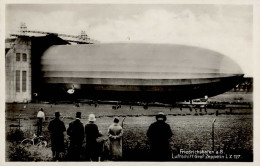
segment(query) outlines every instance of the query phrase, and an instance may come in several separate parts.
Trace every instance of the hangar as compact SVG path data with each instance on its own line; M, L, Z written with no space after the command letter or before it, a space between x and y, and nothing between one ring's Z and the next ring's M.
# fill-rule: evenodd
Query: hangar
M45 32L39 36L35 35L27 34L32 31L28 31L25 25L20 26L21 30L19 34L11 34L11 38L7 38L5 41L5 62L6 84L6 102L17 102L32 101L33 98L37 96L37 92L39 88L40 75L41 71L40 64L40 60L41 56L46 49L53 45L68 45L72 42L79 44L90 44L95 41L89 40L88 41L84 38L80 40L75 39L73 40L65 40L60 37L59 38L59 34L49 33ZM84 30L80 37L86 37ZM36 31L37 34L42 32Z

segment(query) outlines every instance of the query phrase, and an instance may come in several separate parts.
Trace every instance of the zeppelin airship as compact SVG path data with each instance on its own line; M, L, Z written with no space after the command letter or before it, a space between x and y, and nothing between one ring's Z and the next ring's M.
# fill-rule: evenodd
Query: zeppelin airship
M176 101L214 96L225 92L236 86L243 78L243 73L240 67L232 60L226 56L214 51L197 47L181 45L165 44L123 43L107 43L105 44L60 45L53 45L45 51L42 56L40 61L41 65L41 77L44 83L41 88L41 94L59 99L68 98L98 100L121 101L131 101L173 103Z

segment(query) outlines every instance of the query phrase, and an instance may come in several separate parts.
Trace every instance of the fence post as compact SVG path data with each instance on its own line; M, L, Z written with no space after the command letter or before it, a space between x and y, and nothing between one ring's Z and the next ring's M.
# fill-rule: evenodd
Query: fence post
M19 124L18 128L19 126L19 132L20 130L20 124L21 114L19 114Z
M216 119L215 117L212 123L212 151L214 151L214 124L216 120Z

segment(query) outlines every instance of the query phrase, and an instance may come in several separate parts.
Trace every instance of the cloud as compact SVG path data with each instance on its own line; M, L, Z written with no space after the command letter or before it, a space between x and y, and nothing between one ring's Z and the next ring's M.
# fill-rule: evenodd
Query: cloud
M250 64L252 64L252 22L249 20L245 20L245 17L240 16L236 9L237 16L235 17L233 12L232 16L220 11L210 15L205 12L197 12L195 13L187 8L186 10L178 11L162 9L148 9L136 14L126 15L114 17L104 14L107 17L89 17L85 14L80 15L76 12L72 10L53 11L46 13L34 11L10 12L7 23L7 32L15 32L21 21L26 22L29 29L33 30L46 31L58 33L62 33L75 35L79 35L81 30L86 30L87 34L92 38L104 42L138 42L161 43L168 43L190 45L211 49L227 55L236 61L241 66L245 73L252 76L253 68Z
M252 75L252 67L247 66L252 63L252 32L251 25L243 21L245 20L234 18L234 19L226 17L219 13L219 15L213 17L206 14L196 15L189 10L185 10L179 13L177 13L160 9L162 10L148 10L143 13L134 15L128 18L112 19L108 19L104 22L90 28L88 32L96 39L105 42L138 42L161 43L169 43L190 45L202 47L214 50L229 56L239 63L245 73Z

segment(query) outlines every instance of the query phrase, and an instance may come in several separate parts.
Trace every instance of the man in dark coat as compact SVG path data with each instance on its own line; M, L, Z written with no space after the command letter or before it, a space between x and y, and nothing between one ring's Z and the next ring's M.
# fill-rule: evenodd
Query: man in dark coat
M48 128L51 134L51 142L53 158L54 160L58 160L60 159L59 156L60 152L63 152L64 150L64 137L66 129L64 123L59 119L60 115L60 113L59 112L55 112L55 119L51 121L50 122Z
M82 150L82 146L84 138L84 127L82 122L80 122L81 114L81 112L77 112L76 115L76 120L70 123L68 129L67 128L67 133L70 139L70 143L68 155L69 155L69 159L73 161L79 161L80 159L81 152Z
M99 154L98 151L98 144L96 140L98 137L103 136L99 133L98 126L94 123L96 120L95 116L94 114L90 114L88 119L89 123L85 125L86 143L86 160L91 161L98 161Z
M165 124L166 118L165 113L161 112L156 115L156 119L157 121L151 124L147 132L147 136L150 140L151 144L151 154L152 152L151 160L158 161L169 161L171 158L171 152L169 148L169 140L173 134L170 127L166 122Z

